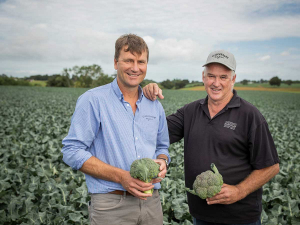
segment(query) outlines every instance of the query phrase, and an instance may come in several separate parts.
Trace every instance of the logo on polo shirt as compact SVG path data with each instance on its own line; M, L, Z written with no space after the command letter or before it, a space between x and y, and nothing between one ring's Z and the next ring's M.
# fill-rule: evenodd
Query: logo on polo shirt
M226 55L222 53L218 53L211 56L218 59L220 58L224 58L228 59L229 57Z
M237 125L237 123L234 123L230 121L226 121L224 124L224 127L227 128L234 130L235 130L235 129Z

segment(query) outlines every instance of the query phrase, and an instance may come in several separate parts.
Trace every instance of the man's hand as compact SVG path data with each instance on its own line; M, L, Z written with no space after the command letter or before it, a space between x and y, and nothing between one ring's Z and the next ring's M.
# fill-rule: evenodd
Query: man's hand
M239 187L233 185L223 184L220 192L214 196L206 199L208 205L217 204L231 204L236 202L242 199L247 196L238 188Z
M240 200L244 198L249 194L253 192L261 187L277 174L279 171L279 163L278 163L271 166L261 169L252 171L252 172L245 180L238 184L234 186L233 185L223 184L221 191L218 194L211 198L208 198L207 201L208 204L231 204Z
M147 197L151 197L153 195L151 194L146 194L142 192L144 191L151 190L155 186L151 184L153 183L146 183L138 179L132 178L130 175L129 171L124 171L123 176L122 174L121 184L125 189L133 195L142 200L147 200Z
M165 176L167 172L167 167L166 162L162 159L154 159L154 161L160 165L160 174L159 172L158 177L161 177L159 178L157 178L153 179L152 182L153 184L161 182L162 179L159 179L162 178L165 178Z
M160 89L156 83L150 83L143 88L143 92L146 98L150 99L150 100L154 101L156 100L156 96L157 96L161 99L165 98L164 97L162 94L162 90Z

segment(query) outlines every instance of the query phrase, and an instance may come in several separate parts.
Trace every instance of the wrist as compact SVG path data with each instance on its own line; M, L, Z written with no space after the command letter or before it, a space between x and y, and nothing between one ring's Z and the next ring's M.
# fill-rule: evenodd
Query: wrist
M156 159L161 159L165 161L166 167L167 170L169 166L168 159L169 158L160 157Z
M236 185L236 187L238 190L238 196L241 196L239 198L240 200L244 198L248 195L246 190L241 186L243 185L238 184L240 185Z
M119 175L115 177L117 178L116 183L118 183L122 184L123 180L126 180L124 179L128 176L129 172L130 171L120 170L119 173Z

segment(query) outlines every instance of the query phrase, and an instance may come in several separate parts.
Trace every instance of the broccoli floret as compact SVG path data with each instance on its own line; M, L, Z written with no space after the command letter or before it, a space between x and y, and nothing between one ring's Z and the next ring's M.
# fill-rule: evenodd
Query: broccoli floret
M136 178L144 182L149 183L153 178L157 178L160 171L160 169L159 171L160 165L153 161L152 159L148 158L144 158L136 160L131 164L130 172L130 175L134 178ZM146 193L153 193L153 189L143 192Z
M214 172L210 170L203 172L197 176L193 184L193 191L188 188L186 188L187 191L193 194L198 196L202 199L204 199L212 197L221 191L221 187L223 184L223 179L217 168L214 163L211 163L211 168Z

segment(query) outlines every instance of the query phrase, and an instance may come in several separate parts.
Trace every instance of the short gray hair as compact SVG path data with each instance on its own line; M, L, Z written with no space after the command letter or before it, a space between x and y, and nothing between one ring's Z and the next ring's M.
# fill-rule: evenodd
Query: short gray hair
M236 75L234 70L231 70L231 81L235 75ZM204 75L205 77L207 74L207 66L204 66L204 71L203 69ZM230 69L229 68L229 70L230 70Z

